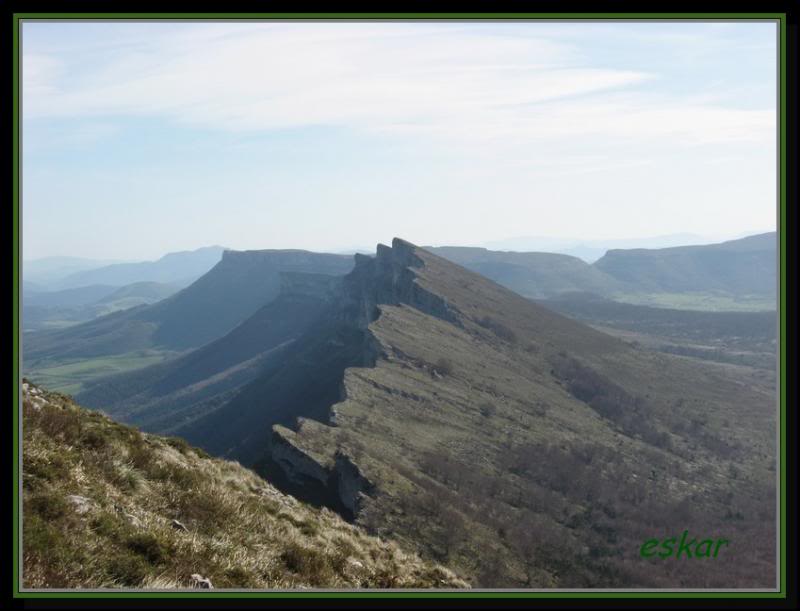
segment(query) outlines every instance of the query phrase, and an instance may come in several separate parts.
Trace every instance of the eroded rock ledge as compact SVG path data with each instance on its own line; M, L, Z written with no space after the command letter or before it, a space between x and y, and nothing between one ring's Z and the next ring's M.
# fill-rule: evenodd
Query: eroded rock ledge
M283 274L284 292L321 291L337 305L335 316L338 322L363 332L361 367L374 367L384 348L369 326L379 318L381 305L406 305L427 314L461 326L459 314L445 299L423 288L418 282L415 270L424 266L415 246L395 237L391 247L379 244L375 257L355 254L355 267L351 273L324 286L316 279L296 274ZM351 457L341 452L335 440L337 432L334 403L330 408L330 418L326 424L299 419L296 432L279 425L274 426L271 444L271 458L291 484L303 489L309 498L337 509L351 520L359 513L363 496L373 492L375 487ZM323 438L331 440L324 449L306 447L302 427L325 427ZM347 400L347 368L344 373L339 401Z
M292 484L302 487L319 504L323 504L338 510L346 519L353 520L359 514L364 496L374 492L375 487L351 458L339 450L334 450L332 454L322 454L308 448L301 447L300 440L295 432L277 425L273 428L272 457Z

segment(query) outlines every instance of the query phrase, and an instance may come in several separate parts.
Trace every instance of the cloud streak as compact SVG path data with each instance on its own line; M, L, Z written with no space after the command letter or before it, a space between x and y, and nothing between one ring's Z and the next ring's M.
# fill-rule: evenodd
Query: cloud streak
M582 65L576 48L539 35L506 36L460 25L384 24L224 24L181 27L160 32L157 27L132 50L108 48L105 57L70 65L49 54L23 53L23 118L160 116L185 125L232 131L252 131L317 126L336 126L404 136L423 136L460 144L516 146L526 141L581 136L631 139L670 138L686 144L765 139L775 127L775 114L765 110L742 110L700 103L676 96L649 96L638 93L640 87L659 77L648 72Z

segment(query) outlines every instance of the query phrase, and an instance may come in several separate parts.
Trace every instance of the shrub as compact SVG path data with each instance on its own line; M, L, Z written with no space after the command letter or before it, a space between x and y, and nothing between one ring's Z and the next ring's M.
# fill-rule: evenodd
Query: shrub
M496 409L494 405L490 403L486 402L481 405L479 409L482 416L486 418L490 418L496 413Z
M199 490L182 492L177 500L178 520L192 522L202 533L209 534L224 524L227 517L227 506L220 497L207 491Z
M36 425L47 435L53 438L58 438L70 443L74 442L80 437L82 429L82 425L79 413L72 410L49 407L45 407L38 412L35 421L30 424Z
M24 554L35 554L45 557L51 557L53 552L60 544L61 534L59 530L40 517L38 514L30 514L26 513L24 517L22 539Z
M23 509L26 515L35 514L46 520L53 520L58 518L65 514L68 508L66 500L60 495L53 493L41 493L26 500Z
M101 513L92 519L90 525L93 531L98 535L109 539L113 541L119 541L121 533L124 532L125 528L120 520L108 513Z
M168 544L160 539L155 535L151 533L141 533L130 536L126 544L128 549L146 558L149 563L154 564L160 564L166 561L169 555L170 550Z
M259 584L251 573L241 567L237 566L225 570L222 578L213 582L216 587L241 588L256 588Z
M185 439L178 437L169 437L164 440L168 443L167 444L179 451L181 454L186 455L191 448L191 447Z
M453 371L453 364L451 360L443 357L443 358L438 359L435 365L435 370L439 373L443 375L451 375Z
M34 480L38 479L50 482L56 482L64 479L68 477L70 471L68 463L61 456L54 454L48 458L30 457L26 456L23 465L23 484L26 489L32 489L36 488L36 484Z
M108 574L115 580L125 586L139 586L148 574L148 567L145 561L139 556L128 553L118 552L111 556L108 562Z
M154 454L152 449L145 444L143 440L135 438L128 448L128 457L130 461L135 468L149 473L154 461Z
M96 451L100 450L106 447L108 441L106 436L98 430L92 428L82 434L80 441L83 446L91 450Z
M500 339L509 343L514 344L517 342L517 337L514 331L491 317L485 316L478 321L478 324L485 328L490 330Z
M291 571L307 579L313 584L330 583L332 570L327 556L319 551L314 549L305 547L295 542L290 542L281 554L281 559L285 566Z

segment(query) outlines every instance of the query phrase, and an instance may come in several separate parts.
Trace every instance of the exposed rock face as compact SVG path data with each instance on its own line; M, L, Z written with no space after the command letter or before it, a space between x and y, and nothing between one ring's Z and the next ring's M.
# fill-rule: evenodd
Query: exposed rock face
M343 278L340 298L343 305L342 314L363 329L379 317L379 304L391 305L406 304L430 315L458 324L457 311L450 307L444 299L427 291L417 283L414 268L422 267L423 262L414 252L414 246L403 240L395 238L391 247L378 244L376 258L359 255L355 258L356 265L352 272Z
M291 432L276 426L273 433L272 448L272 458L281 468L289 481L296 484L305 485L312 483L327 489L330 474L328 470L313 458L296 446L290 438Z
M335 290L341 286L341 277L324 274L297 272L280 272L280 296L285 297L289 297L312 298L327 301L331 299Z
M427 314L461 326L457 310L448 305L445 299L428 291L418 284L415 270L425 264L417 255L412 244L396 238L390 247L378 244L376 257L355 254L355 267L351 273L341 278L319 277L309 274L284 273L281 277L283 294L312 294L322 296L337 305L332 317L341 325L360 331L363 338L360 367L374 367L377 360L383 356L384 347L369 329L369 325L379 318L382 305L407 305ZM292 432L277 425L273 430L271 457L292 484L316 489L313 495L326 504L338 507L346 517L355 517L359 512L363 496L374 490L374 486L349 456L340 452L326 460L311 456L294 442ZM335 405L331 405L327 424L335 427L337 423ZM339 402L347 401L347 387L343 380L339 394Z
M301 486L309 499L313 498L315 502L333 507L347 518L352 519L358 515L363 497L371 493L375 488L374 484L368 479L350 457L338 451L333 458L315 456L299 447L295 442L295 433L277 425L273 430L272 451L272 458L282 470L287 479L293 484Z
M338 453L332 475L336 477L336 489L341 502L355 517L359 512L362 498L374 490L375 486L371 481L367 479L357 465L346 454Z

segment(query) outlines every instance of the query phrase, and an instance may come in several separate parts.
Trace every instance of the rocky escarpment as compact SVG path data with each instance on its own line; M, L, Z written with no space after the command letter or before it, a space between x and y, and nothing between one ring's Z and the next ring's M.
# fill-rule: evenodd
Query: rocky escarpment
M277 424L273 429L272 450L272 459L278 464L289 483L302 494L304 499L318 505L325 505L334 509L347 519L352 520L358 515L362 505L363 498L375 490L375 484L367 478L353 459L341 449L335 450L331 453L319 453L308 447L303 447L295 432ZM322 426L303 419L300 426Z
M385 350L379 339L371 332L370 327L381 315L381 306L408 306L423 313L460 326L458 311L447 303L446 299L427 290L418 284L415 270L424 267L424 262L416 253L413 244L396 238L390 247L378 244L376 257L355 254L355 268L337 284L331 282L328 287L336 292L333 299L336 304L333 316L338 324L361 331L361 361L356 367L374 367L378 359L384 356ZM274 425L271 443L271 459L282 471L293 491L315 502L333 507L346 517L353 518L358 514L363 496L373 491L374 486L351 456L339 450L322 455L302 446L294 432L280 425ZM347 400L347 369L344 369L337 404ZM326 424L336 429L335 404L330 406ZM302 425L313 426L309 421L298 419L298 430ZM293 275L285 278L291 284L301 281ZM333 350L337 348L335 341L328 346Z
M365 330L380 314L379 306L404 304L416 308L422 312L458 325L457 310L449 305L445 299L428 291L417 283L415 269L423 267L424 261L416 254L414 245L399 238L394 238L391 248L380 243L377 247L376 257L355 254L355 269L343 278L340 293L341 315Z
M325 274L302 272L280 272L280 287L278 297L309 298L325 301L330 301L341 284L341 277Z

